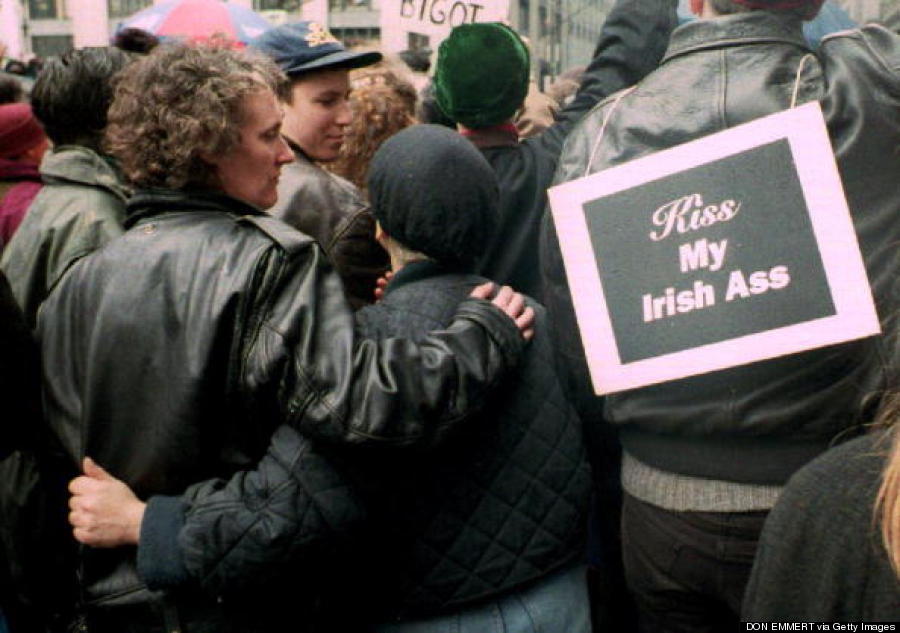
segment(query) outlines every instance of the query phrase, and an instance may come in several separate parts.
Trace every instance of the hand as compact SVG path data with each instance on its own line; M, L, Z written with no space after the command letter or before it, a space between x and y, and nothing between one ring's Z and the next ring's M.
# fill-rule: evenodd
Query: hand
M72 496L69 503L70 510L69 519L76 540L89 546L107 548L125 545L136 545L139 541L140 529L146 504L140 501L126 484L111 475L87 456L83 462L84 475L71 480L68 488Z
M534 325L535 315L532 308L526 306L524 296L514 291L509 286L502 286L493 297L492 303L506 313L514 322L525 340L530 340L534 334ZM470 296L474 298L489 299L494 292L496 285L492 282L488 282L473 289Z
M386 287L394 275L394 271L388 270L376 280L376 286L374 290L375 301L378 302L383 298Z

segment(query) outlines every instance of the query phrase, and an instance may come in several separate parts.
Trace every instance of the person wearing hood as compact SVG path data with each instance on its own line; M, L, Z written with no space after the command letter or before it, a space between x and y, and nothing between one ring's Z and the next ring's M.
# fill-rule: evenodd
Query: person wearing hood
M461 633L504 632L588 633L591 621L583 557L591 483L580 421L556 374L545 310L531 299L536 315L536 332L520 366L491 393L490 406L437 450L427 455L405 455L392 464L373 464L360 494L368 500L377 527L371 575L381 589L375 602L390 622L374 628L377 633L418 633L447 630L454 624ZM368 190L377 224L377 237L390 256L393 275L380 302L356 312L360 335L380 341L398 337L420 340L431 330L448 326L458 302L486 280L476 273L478 262L495 229L499 194L495 172L474 145L455 132L438 125L416 125L401 131L383 143L370 164Z

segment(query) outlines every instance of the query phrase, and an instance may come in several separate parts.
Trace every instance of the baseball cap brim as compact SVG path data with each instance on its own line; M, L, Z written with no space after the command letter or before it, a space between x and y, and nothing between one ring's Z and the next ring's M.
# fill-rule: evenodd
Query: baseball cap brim
M293 76L314 70L333 67L338 68L350 69L368 66L380 62L383 57L381 53L376 51L350 51L344 50L332 53L299 65L284 69L285 74Z

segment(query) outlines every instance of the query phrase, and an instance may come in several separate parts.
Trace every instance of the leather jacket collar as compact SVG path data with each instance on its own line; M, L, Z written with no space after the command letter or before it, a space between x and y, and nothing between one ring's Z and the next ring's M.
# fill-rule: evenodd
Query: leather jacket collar
M45 184L75 184L101 188L125 202L132 193L130 188L124 184L123 178L116 162L109 157L102 155L87 147L76 145L60 145L45 153L39 169Z
M238 215L251 215L258 216L267 214L251 205L214 190L178 190L157 188L138 190L129 201L126 207L125 227L130 228L142 220L151 217L170 212L199 211L211 211L226 212Z
M683 25L673 32L668 49L663 59L663 64L675 57L698 50L720 48L726 46L776 42L792 44L811 51L803 35L801 20L774 15L763 11L723 16L718 18L697 20Z

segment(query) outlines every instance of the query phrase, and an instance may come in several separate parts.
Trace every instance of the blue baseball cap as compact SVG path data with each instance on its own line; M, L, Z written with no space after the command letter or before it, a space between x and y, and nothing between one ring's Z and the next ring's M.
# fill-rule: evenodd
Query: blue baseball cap
M321 23L309 21L281 25L273 28L251 41L251 46L273 59L285 74L292 77L311 71L331 67L352 69L370 65L379 62L382 58L381 53L374 51L356 52L347 50Z

